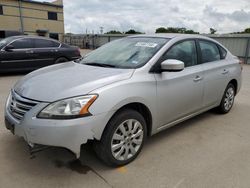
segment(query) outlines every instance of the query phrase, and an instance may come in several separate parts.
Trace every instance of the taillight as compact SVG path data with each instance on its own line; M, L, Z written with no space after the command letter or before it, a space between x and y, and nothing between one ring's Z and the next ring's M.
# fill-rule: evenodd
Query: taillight
M80 56L81 54L80 48L77 48L76 55Z

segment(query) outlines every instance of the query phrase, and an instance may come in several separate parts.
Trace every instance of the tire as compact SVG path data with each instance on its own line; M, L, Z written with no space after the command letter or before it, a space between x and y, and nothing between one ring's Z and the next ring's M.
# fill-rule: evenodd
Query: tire
M55 64L61 63L69 61L68 59L64 57L59 57L61 58L57 58L55 61Z
M228 113L231 109L234 103L235 93L236 93L234 85L231 83L229 83L224 92L224 94L221 101L220 105L217 107L217 111L222 114L224 114Z
M94 145L94 149L97 155L102 161L108 165L113 167L120 166L127 164L133 161L137 157L141 150L145 142L147 134L147 130L146 123L142 115L138 112L130 109L126 109L119 112L110 120L105 129L102 136L101 140L96 142ZM128 130L130 126L130 131Z

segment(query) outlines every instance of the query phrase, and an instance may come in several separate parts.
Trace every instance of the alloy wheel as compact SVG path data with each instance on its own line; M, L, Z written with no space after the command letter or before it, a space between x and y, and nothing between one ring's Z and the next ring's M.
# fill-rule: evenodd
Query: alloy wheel
M233 88L231 87L230 86L226 92L225 98L224 101L224 106L225 110L228 110L226 111L230 110L231 106L232 107L234 101L234 97L235 93Z
M143 142L143 138L144 132L143 127L140 122L134 119L128 119L119 125L115 131L112 138L111 143L111 149L113 157L117 160L118 160L122 161L127 160L134 156L139 150Z

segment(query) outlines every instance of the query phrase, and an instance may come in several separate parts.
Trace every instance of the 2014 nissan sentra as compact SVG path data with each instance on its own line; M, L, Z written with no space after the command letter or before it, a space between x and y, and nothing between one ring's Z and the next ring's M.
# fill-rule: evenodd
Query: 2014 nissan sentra
M231 54L228 50L216 41L199 35L164 34L162 35L143 35L126 37L109 43L92 52L77 62L65 63L54 65L32 72L18 81L12 89L6 102L5 115L6 127L16 135L23 137L31 147L42 145L64 147L72 151L78 158L80 154L80 146L94 139L94 148L98 155L106 164L114 166L124 165L135 159L141 151L147 137L215 107L222 114L229 112L233 105L235 96L239 92L241 85L241 74L242 70L239 59Z

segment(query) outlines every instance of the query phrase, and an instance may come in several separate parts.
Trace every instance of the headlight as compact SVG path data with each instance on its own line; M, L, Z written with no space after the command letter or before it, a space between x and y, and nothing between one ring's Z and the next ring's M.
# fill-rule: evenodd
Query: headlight
M89 115L91 115L89 111L88 110L92 103L96 100L97 96L98 95L89 95L85 96L77 97L61 100L50 104L46 107L39 113L37 117L39 118L54 119L69 119L81 117Z

